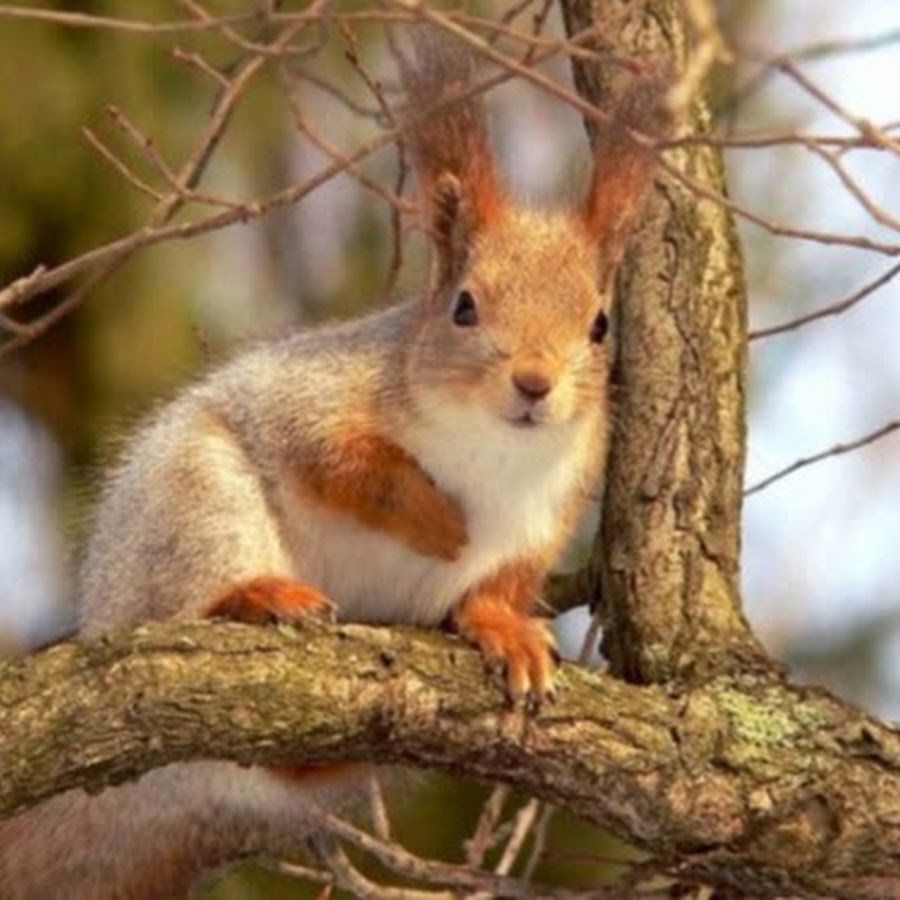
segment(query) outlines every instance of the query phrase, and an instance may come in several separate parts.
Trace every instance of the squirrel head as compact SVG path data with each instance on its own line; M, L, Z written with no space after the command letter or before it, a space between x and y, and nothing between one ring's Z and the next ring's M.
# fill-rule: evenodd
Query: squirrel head
M596 413L605 393L608 367L607 328L613 277L652 176L653 153L631 134L657 114L653 106L663 93L644 84L627 91L597 139L594 172L581 210L550 212L522 207L506 196L496 174L481 97L477 92L476 62L470 50L427 29L416 29L413 58L399 60L407 101L407 143L419 183L423 223L436 252L432 287L422 302L419 329L409 350L408 363L416 390L440 395L444 401L477 406L517 427L547 426Z
M604 395L607 369L608 298L598 285L595 244L577 216L505 206L488 228L476 230L466 240L465 261L453 277L438 285L422 302L418 330L408 355L417 391L440 394L444 401L478 406L511 425L524 428L567 422L586 412L596 412Z

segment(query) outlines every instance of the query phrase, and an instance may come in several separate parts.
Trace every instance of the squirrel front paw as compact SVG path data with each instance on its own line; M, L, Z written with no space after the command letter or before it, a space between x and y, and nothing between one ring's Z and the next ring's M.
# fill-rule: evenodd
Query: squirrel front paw
M336 606L318 590L288 578L277 576L260 576L232 586L219 596L208 609L207 616L225 618L250 624L268 624L280 622L294 622L317 618L333 622L336 617Z
M510 701L515 705L523 703L531 707L555 698L554 676L559 660L555 640L547 620L528 616L490 598L480 601L470 602L462 607L456 617L457 627L461 635L479 648L490 668L501 670L505 673L507 691Z

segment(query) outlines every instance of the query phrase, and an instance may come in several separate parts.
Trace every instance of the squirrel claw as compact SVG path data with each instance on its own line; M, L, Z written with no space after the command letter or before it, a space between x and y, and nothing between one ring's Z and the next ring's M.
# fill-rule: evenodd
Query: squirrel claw
M492 672L502 671L505 677L507 697L513 708L521 707L530 712L537 711L544 702L553 702L556 696L553 680L559 659L552 634L546 621L509 611L495 618L463 620L459 623L461 633L481 649L488 670Z

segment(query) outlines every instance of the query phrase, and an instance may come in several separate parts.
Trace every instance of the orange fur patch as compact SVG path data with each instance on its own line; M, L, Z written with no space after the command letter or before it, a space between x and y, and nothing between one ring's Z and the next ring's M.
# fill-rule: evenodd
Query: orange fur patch
M332 781L344 780L350 774L361 775L365 769L371 768L366 764L346 763L324 763L322 764L285 764L267 767L267 770L277 777L294 783L307 785Z
M230 587L212 603L207 613L207 617L220 617L253 624L265 624L278 621L291 621L313 615L332 619L334 615L334 607L330 600L317 590L290 579L276 576L261 576Z
M367 527L393 535L424 555L453 560L457 558L466 541L465 526L461 510L455 502L440 491L412 457L395 445L374 435L350 435L323 461L305 466L299 473L299 488L319 502L356 519Z

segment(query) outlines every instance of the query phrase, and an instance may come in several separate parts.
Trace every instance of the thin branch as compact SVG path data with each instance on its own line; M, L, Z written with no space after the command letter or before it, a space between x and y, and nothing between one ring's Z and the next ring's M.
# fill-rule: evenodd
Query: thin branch
M81 129L84 137L91 145L114 169L117 173L140 192L160 203L163 199L163 195L144 181L128 167L126 163L113 153L89 127L85 126Z
M729 116L733 117L738 107L759 90L778 72L778 65L782 60L807 61L847 53L867 52L880 49L900 41L900 29L892 29L883 33L852 39L843 39L818 42L799 47L773 56L769 53L743 47L737 52L741 57L755 60L762 64L761 68L736 91L729 102Z
M176 45L170 52L171 58L177 63L194 68L211 78L220 88L227 89L229 82L227 76L206 61L204 57L197 51L186 51Z
M787 57L794 60L814 60L829 56L873 51L882 49L900 41L900 28L894 28L877 34L853 38L843 38L835 40L826 40L808 44L794 49L785 54L781 54L780 58Z
M474 868L481 865L488 850L497 842L497 829L500 822L504 806L510 794L510 789L504 785L496 785L484 805L473 835L466 843L466 859L468 864Z
M502 854L495 868L495 873L499 875L509 875L523 849L530 832L542 809L541 801L532 798L520 809L515 818L513 829Z
M337 884L351 892L353 896L373 900L455 900L455 894L451 891L426 891L408 888L386 887L367 878L353 865L340 846L325 836L317 836L310 842L312 851L319 861L328 867L332 873Z
M896 277L900 271L900 262L893 265L879 276L849 296L805 315L793 319L781 324L751 331L748 337L751 341L784 333L794 330L819 319L841 314L859 303Z
M826 450L808 457L799 459L790 465L763 479L744 491L744 497L762 490L777 481L803 468L830 457L844 454L877 441L900 428L900 420L895 420L856 440L846 443L837 444Z
M376 837L384 841L391 841L391 825L381 781L377 774L372 774L369 778L367 784L369 804L374 832Z
M681 135L658 143L661 148L672 148L684 146L706 145L719 148L737 150L757 149L765 147L790 146L794 145L806 147L810 145L825 147L833 147L843 152L856 149L881 149L881 145L866 134L848 136L844 135L808 133L796 130L743 132L717 130L715 131ZM886 123L874 126L877 132L889 133L896 123Z
M693 193L716 204L778 236L795 238L820 244L854 247L890 256L900 255L900 243L890 243L874 240L862 235L850 235L789 227L755 212L731 200L720 192L707 187L703 182L688 175L663 157L659 157L658 163L667 173L690 189Z
M531 850L522 871L521 877L528 883L532 880L537 867L544 857L549 828L556 810L552 804L544 804L533 830L534 836Z
M182 194L183 188L178 182L174 173L159 151L154 140L142 132L129 118L124 112L114 105L110 104L106 108L106 112L121 132L129 138L138 150L145 155L149 163L170 189L174 189L177 194Z
M488 892L493 895L511 898L546 898L556 900L573 900L587 896L582 893L558 889L530 886L515 879L464 866L423 859L418 857L396 844L381 841L336 816L327 814L322 817L323 825L334 835L371 854L389 869L403 875L436 884L442 884ZM607 891L591 892L589 896L599 898L609 896Z
M900 144L889 135L877 128L870 120L855 116L836 101L834 97L820 88L798 68L796 64L788 59L782 59L777 64L777 69L787 75L822 105L861 134L872 141L874 145L891 151L896 154L900 154Z
M381 304L386 303L394 294L403 261L402 194L410 169L403 140L399 138L396 145L397 153L397 165L393 193L398 202L390 204L391 255L388 265L384 286L381 293ZM389 127L396 128L399 123L384 94L381 84L370 75L362 63L356 36L350 27L342 23L340 30L348 44L347 58L376 100L383 120Z
M95 248L77 257L50 269L41 266L0 290L0 310L26 301L31 297L63 284L84 271L99 267L82 286L38 320L29 324L28 337L15 337L0 345L0 357L10 353L46 330L75 307L90 293L140 249L171 240L185 239L239 222L245 223L275 209L294 204L333 177L394 142L402 131L393 127L377 136L340 161L328 165L302 184L284 189L260 201L250 201L211 215L184 222L171 222L172 217L184 205L189 194L172 195L157 209L148 225L128 235ZM249 81L265 62L264 57L253 57L231 80L229 89L220 96L210 122L191 156L176 176L179 184L191 190L205 167L240 96ZM425 114L431 115L468 97L478 95L510 79L511 72L501 71L438 104ZM586 40L592 30L586 29L572 41ZM557 49L540 54L536 62L552 56ZM284 32L275 42L288 42L291 35ZM414 119L405 127L416 127Z
M261 15L258 11L214 17L204 21L188 20L155 23L118 17L99 16L85 13L2 5L0 9L0 18L7 18L48 23L69 27L98 29L129 32L135 34L154 36L170 35L174 33L208 31L217 30L226 25L238 25L260 20Z
M341 171L351 176L363 187L385 200L392 212L403 213L412 213L415 207L374 179L365 174L354 161L328 140L313 125L309 117L303 115L294 90L288 85L285 93L295 129L310 141L314 147L341 167Z
M320 884L333 885L335 881L334 874L283 860L263 858L260 862L267 869L276 873Z
M835 174L849 193L870 216L880 224L894 231L900 231L900 220L890 214L872 199L869 195L847 171L838 155L822 147L814 145L806 145L808 149L824 161Z

